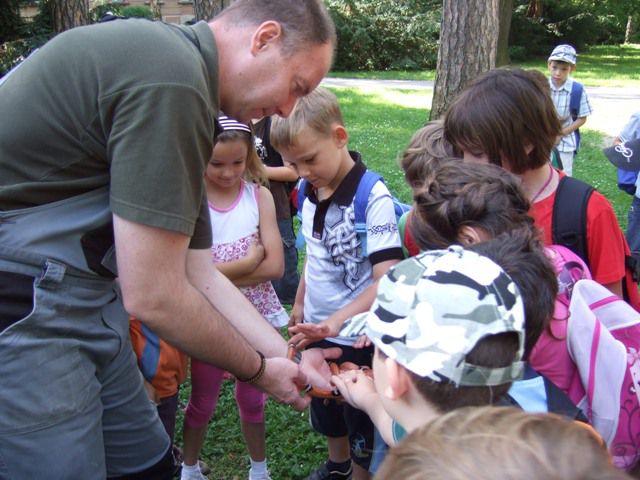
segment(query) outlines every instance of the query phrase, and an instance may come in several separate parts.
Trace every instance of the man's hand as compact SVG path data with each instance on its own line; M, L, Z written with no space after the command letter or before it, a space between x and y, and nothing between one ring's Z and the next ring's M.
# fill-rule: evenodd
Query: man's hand
M323 389L333 389L330 383L331 379L331 372L326 360L335 359L339 357L343 351L338 347L333 348L314 348L306 350L302 353L302 359L299 366L302 373L307 377L308 381L304 385L310 384L315 387Z
M267 393L275 400L282 403L290 405L297 410L302 411L311 402L311 397L307 396L301 396L299 390L309 383L309 379L295 363L284 358L278 357L266 359L265 372L256 385Z

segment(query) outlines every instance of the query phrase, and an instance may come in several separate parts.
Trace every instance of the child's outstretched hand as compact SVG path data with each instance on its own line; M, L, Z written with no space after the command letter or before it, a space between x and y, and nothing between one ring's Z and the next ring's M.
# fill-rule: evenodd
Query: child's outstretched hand
M376 390L370 369L365 369L357 368L350 370L343 371L338 375L332 376L331 381L338 389L346 402L352 406L368 413L373 411L380 402L380 398ZM344 368L343 364L340 368Z
M328 319L318 324L304 323L298 323L289 327L289 332L292 336L289 341L289 344L293 345L299 350L306 348L309 344L320 341L328 337L334 337L339 334L340 326Z
M353 348L360 349L368 347L372 345L371 340L365 335L360 335L357 339L352 346Z

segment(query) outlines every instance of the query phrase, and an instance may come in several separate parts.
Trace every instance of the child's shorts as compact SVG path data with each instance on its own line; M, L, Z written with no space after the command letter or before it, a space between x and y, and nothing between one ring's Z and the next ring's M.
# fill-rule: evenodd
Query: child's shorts
M371 460L374 444L374 426L366 413L345 403L339 404L335 401L314 398L311 403L310 412L310 421L314 429L321 434L328 437L337 437L348 436L350 444L351 455L352 461L368 471ZM348 346L340 345L324 340L308 346L310 348L317 347L321 348L342 347L342 355L335 362L340 363L349 361L361 366L372 366L373 347L358 349Z

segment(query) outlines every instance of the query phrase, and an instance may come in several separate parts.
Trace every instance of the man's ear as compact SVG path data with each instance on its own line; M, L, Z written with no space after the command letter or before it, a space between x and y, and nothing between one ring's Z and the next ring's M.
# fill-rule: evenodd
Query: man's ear
M258 53L276 42L280 41L282 37L282 29L280 23L276 21L271 20L264 22L257 27L251 39L251 51L252 55L257 55Z
M345 127L336 123L332 128L334 141L335 141L338 148L341 148L348 144L348 133Z
M384 393L391 400L397 400L408 392L411 382L409 375L406 369L392 359L387 357L384 361L384 364L386 369L388 384Z
M468 225L464 225L459 228L457 235L457 240L462 246L467 247L481 242L482 240L481 236L477 229Z

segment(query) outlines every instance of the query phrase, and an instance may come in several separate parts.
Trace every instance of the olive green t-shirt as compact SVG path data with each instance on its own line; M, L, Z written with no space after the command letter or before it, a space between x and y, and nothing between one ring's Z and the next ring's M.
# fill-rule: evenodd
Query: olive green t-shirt
M208 25L203 22L188 28L138 19L127 19L72 29L57 36L36 52L12 73L0 87L0 210L12 210L56 201L109 185L110 205L114 213L133 222L175 231L192 237L191 248L208 248L212 239L203 179L203 173L212 151L215 119L218 113L218 66L215 42Z

